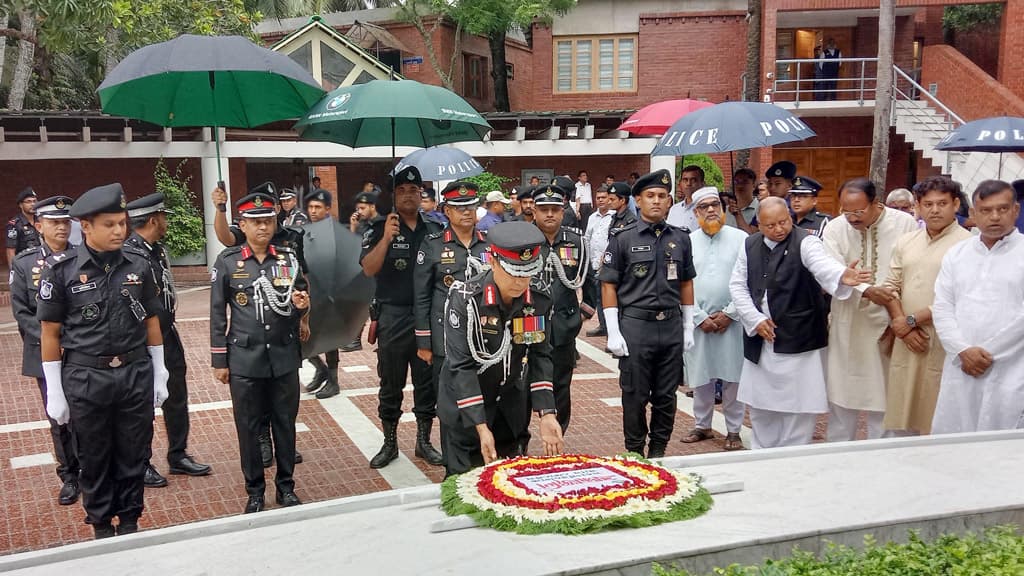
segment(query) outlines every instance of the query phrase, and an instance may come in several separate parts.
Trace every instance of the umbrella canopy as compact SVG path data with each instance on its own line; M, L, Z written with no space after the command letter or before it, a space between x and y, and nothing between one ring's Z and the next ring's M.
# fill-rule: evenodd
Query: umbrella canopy
M982 119L965 123L951 132L934 147L938 150L986 152L991 153L1014 152L1024 151L1024 118L1003 116Z
M375 291L376 281L365 276L359 263L361 240L347 228L333 218L303 225L304 238L303 249L309 272L311 308L314 312L310 316L310 339L303 344L303 357L339 348L351 342L361 331L368 315L368 305Z
M184 35L172 40L144 47L130 54L110 72L98 89L103 112L145 121L165 127L206 126L250 128L285 119L301 117L325 92L310 74L288 56L263 48L240 36L206 36Z
M648 105L634 113L619 126L618 130L626 131L638 135L663 135L678 120L684 116L695 111L715 105L710 102L688 99L668 100Z
M409 166L414 166L418 169L424 180L436 181L455 180L477 175L484 172L483 166L467 153L457 148L445 147L434 147L415 151L400 160L391 173L393 175Z
M652 156L680 156L705 153L716 153L770 146L807 139L816 135L807 125L787 111L773 104L735 101L722 103L693 112L681 118L671 126L652 151Z
M328 141L355 147L378 146L410 146L422 148L462 141L481 141L491 129L486 120L463 99L449 90L409 80L374 80L366 83L338 88L325 96L294 126L304 140Z

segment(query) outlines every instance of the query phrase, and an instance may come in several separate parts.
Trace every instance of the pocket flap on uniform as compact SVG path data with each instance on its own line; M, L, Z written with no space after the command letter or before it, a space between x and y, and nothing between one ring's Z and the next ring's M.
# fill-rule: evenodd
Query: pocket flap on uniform
M247 334L240 334L242 335L232 336L231 339L231 344L244 348L249 346L249 338Z

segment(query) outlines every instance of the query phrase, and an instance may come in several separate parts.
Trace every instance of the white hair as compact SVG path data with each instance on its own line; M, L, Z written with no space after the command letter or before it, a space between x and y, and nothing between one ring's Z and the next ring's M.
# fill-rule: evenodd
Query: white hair
M905 188L897 188L891 191L890 191L886 198L885 204L888 205L895 202L905 201L913 204L915 200L913 193L909 190Z

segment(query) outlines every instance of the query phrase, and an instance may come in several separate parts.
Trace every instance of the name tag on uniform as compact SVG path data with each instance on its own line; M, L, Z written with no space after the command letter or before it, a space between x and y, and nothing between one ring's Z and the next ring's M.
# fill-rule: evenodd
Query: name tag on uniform
M395 243L391 245L393 249L403 250L407 250L410 248L410 244L406 243Z
M650 252L652 248L649 244L645 246L631 246L631 252L635 253L640 252Z
M97 288L97 284L94 282L89 282L89 283L77 285L71 288L71 293L75 294L95 289Z
M667 265L667 279L670 281L674 281L678 280L678 276L677 263L673 261L669 261Z

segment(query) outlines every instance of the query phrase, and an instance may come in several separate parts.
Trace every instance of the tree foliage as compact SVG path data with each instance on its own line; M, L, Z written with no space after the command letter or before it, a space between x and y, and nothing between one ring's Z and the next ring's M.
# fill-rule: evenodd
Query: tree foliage
M179 161L173 175L169 171L162 157L157 164L154 172L156 192L163 193L165 204L172 212L167 214L168 229L163 241L172 257L179 257L203 250L205 246L204 222L197 209L195 195L190 188L191 177L182 174L188 160Z
M970 4L945 7L943 15L943 28L958 31L967 31L982 25L999 23L1003 9L1003 4L993 3L995 4Z

